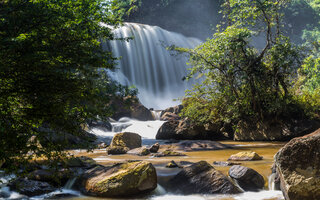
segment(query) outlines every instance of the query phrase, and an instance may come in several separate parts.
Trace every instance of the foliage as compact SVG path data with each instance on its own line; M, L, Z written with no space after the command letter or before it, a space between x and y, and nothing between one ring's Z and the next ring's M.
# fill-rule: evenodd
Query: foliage
M303 64L299 70L299 76L297 81L295 85L297 93L297 98L305 108L306 112L313 117L320 117L320 43L315 42L312 50L310 55L304 60Z
M45 140L48 136L48 130L65 137L67 133L79 136L84 134L82 127L88 119L95 119L98 115L102 117L107 116L112 112L106 104L116 95L121 95L125 94L125 89L110 80L102 69L114 69L114 59L110 52L103 51L100 45L102 39L107 40L112 40L113 36L110 29L106 26L101 25L101 21L107 24L117 24L117 20L110 11L110 7L101 0L14 0L6 1L0 1L0 140L0 159L10 166L10 162L17 164L17 160L31 159L35 156L45 156L52 159L61 155L61 151L66 147L73 148L64 142L58 143L49 143L45 146L39 147L38 140ZM34 140L30 140L30 136L36 136Z
M219 121L238 123L236 122L242 119L257 121L262 120L267 117L277 117L286 115L296 108L290 105L295 104L290 88L293 84L294 72L298 69L301 58L295 46L290 43L289 39L284 36L282 32L282 20L283 14L280 12L287 3L287 1L277 0L246 0L242 1L230 0L224 4L223 13L225 17L225 23L218 27L218 31L214 34L212 39L207 40L206 42L192 50L186 49L176 48L176 50L189 53L192 67L188 78L199 76L204 78L202 82L186 93L184 115L199 123L209 123ZM262 49L257 49L250 44L252 38L257 36L264 39L265 45Z

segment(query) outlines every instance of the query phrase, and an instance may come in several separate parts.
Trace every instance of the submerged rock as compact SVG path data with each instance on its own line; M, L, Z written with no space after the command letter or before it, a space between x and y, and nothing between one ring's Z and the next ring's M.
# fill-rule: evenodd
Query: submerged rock
M143 161L141 162L130 162L122 164L117 164L113 166L109 167L98 166L85 172L80 178L79 185L81 192L87 195L101 197L116 197L137 195L142 193L149 192L153 190L157 187L157 178L156 171L153 165L148 162Z
M288 143L276 154L275 159L276 170L279 174L280 180L280 186L282 191L284 195L287 200L303 200L320 199L320 133L320 129L311 134L307 136L301 138L297 138L293 139Z
M136 148L141 147L142 139L141 141L141 136L135 133L128 132L124 132L122 133L118 133L114 135L110 146L112 147L117 146L122 147L126 147L130 149L132 149Z
M9 184L10 189L19 193L22 194L29 196L36 196L52 192L58 189L54 187L53 186L46 182L31 180L20 178Z
M236 154L229 156L231 157L227 160L238 161L248 161L261 160L264 158L260 156L255 152L249 151L242 151L244 152L240 152Z
M168 190L175 192L186 194L215 194L219 193L224 194L233 194L242 192L224 175L220 172L213 168L210 164L205 161L200 161L188 167L184 167L181 172L180 172L169 181L168 186Z
M233 165L229 170L229 175L232 179L236 180L240 187L246 191L257 191L263 189L265 182L263 176L259 174L259 173L252 169L247 167L238 165Z

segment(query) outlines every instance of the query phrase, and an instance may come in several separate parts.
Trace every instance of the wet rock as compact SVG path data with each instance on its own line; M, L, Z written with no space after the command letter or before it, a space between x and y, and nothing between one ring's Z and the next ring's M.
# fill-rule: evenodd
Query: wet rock
M163 157L178 156L187 156L184 154L179 152L168 150L164 150L166 151L160 152L154 155L156 157Z
M10 194L4 191L0 191L0 199L6 199L10 197Z
M141 148L136 148L131 150L126 153L131 154L142 156L146 156L150 154L150 152L148 148L144 147L139 147Z
M176 114L169 112L167 112L163 114L160 118L160 120L164 121L168 121L179 120L182 118L180 117Z
M154 190L157 186L157 178L156 171L152 164L148 162L143 161L141 162L132 162L121 164L117 164L113 166L109 167L98 166L85 172L81 177L79 183L78 181L80 191L85 194L90 196L105 197L117 197L137 195Z
M31 196L35 196L44 194L52 192L58 189L54 187L53 186L46 182L37 181L33 180L24 179L20 178L9 184L10 189L24 195Z
M168 168L175 168L179 167L177 163L176 162L172 160L173 161L171 161L165 166Z
M291 200L299 200L320 199L320 133L320 129L311 134L307 136L293 139L288 143L277 153L275 157L275 161L276 169L279 174L280 178L280 186L283 193L286 199Z
M215 161L214 160L213 165L222 166L227 166L240 165L241 163L228 162L220 161Z
M115 155L126 154L130 149L128 147L116 146L108 146L106 150L108 155Z
M136 148L141 147L142 139L141 141L141 136L135 133L125 132L121 133L119 133L115 134L111 142L111 147L117 146L122 147L126 147L130 149L132 149Z
M152 145L149 149L150 152L153 153L157 153L160 147L160 144L158 143L156 143Z
M242 151L244 152L240 152L236 154L229 156L231 157L227 160L238 161L246 161L261 160L264 158L260 156L255 152L249 151Z
M263 176L259 174L259 173L252 169L247 167L238 165L233 165L229 170L229 176L235 180L236 180L240 187L246 191L257 191L263 189L265 182Z
M240 190L224 175L220 172L214 169L210 164L205 161L200 161L188 167L184 167L181 172L180 172L169 181L168 185L168 189L173 192L176 192L186 194L215 194L219 193L224 194L231 194L240 193Z
M28 174L28 179L30 180L34 180L38 181L47 182L55 186L61 186L65 184L70 178L72 176L72 172L70 170L64 169L57 171L46 169L38 169L40 170L36 170Z

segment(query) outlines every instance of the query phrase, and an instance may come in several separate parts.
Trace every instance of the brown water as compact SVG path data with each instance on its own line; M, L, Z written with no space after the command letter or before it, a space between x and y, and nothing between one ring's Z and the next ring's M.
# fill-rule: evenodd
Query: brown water
M266 184L264 190L268 190L268 178L271 174L271 167L273 163L273 158L276 153L285 143L279 142L245 142L223 141L220 143L232 145L233 149L229 149L210 151L206 151L184 152L188 156L180 157L161 157L139 156L126 154L124 155L107 155L105 149L101 150L95 150L89 153L85 151L80 151L72 152L77 156L87 156L96 160L99 164L108 165L129 160L145 160L151 162L156 166L160 184L165 178L178 173L180 169L168 169L163 166L172 160L177 161L185 161L196 162L204 160L211 164L215 161L227 161L231 154L235 154L241 151L254 151L264 158L263 160L257 161L241 161L241 165L249 167L257 171L264 176ZM240 195L233 196L223 195L198 195L182 196L171 194L173 195L165 195L163 190L161 196L159 192L147 197L137 198L138 199L181 199L185 200L192 199L209 199L230 200L241 199L245 200L256 199L255 196L259 199L272 200L276 200L283 199L281 193L273 191L263 191L259 193L247 193ZM230 167L213 166L227 175ZM76 199L90 200L98 198L81 197Z

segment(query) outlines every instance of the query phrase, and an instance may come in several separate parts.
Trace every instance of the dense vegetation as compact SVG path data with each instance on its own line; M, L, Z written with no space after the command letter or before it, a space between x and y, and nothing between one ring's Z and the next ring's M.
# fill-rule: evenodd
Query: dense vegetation
M275 0L271 1L235 1L231 0L224 3L223 15L225 20L213 37L193 50L174 48L179 51L187 52L190 56L191 71L189 77L204 77L202 82L186 93L184 115L196 122L201 124L219 122L229 123L236 125L241 120L245 120L251 123L272 119L295 118L304 117L307 113L311 118L318 115L320 102L318 97L319 93L319 58L317 53L319 41L314 41L315 46L312 55L305 49L296 47L284 33L283 15L282 10L290 1ZM264 46L259 49L251 45L254 37L264 41Z
M113 38L110 28L101 25L101 21L108 24L118 24L109 10L109 6L101 0L43 0L39 1L9 0L0 2L0 138L1 147L0 152L0 161L5 162L7 166L14 167L11 163L18 164L17 160L26 160L36 155L52 158L59 155L61 150L72 147L66 142L55 143L50 140L51 137L66 137L65 134L84 136L83 127L87 119L96 119L97 116L104 117L109 115L111 111L107 104L116 95L123 95L126 90L117 84L111 81L103 70L114 68L114 59L110 52L103 51L100 44L102 40L112 40ZM39 141L46 141L46 145L39 146ZM37 139L30 140L32 135Z

